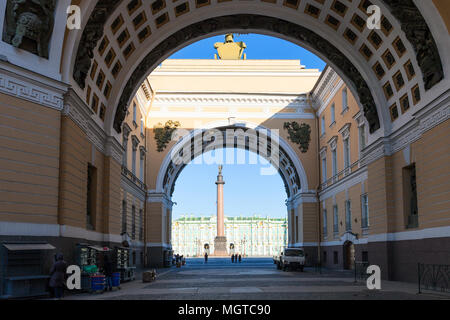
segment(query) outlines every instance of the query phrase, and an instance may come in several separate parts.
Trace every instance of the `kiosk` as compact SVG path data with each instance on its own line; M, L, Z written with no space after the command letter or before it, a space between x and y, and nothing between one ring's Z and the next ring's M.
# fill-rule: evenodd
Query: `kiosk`
M35 297L48 295L46 289L50 276L44 273L43 267L45 259L45 252L56 249L51 245L44 242L25 243L21 242L3 242L0 248L0 298L3 299Z

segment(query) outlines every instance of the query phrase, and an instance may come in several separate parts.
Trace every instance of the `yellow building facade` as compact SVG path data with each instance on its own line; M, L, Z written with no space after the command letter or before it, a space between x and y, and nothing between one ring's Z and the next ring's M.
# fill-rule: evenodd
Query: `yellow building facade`
M290 246L303 247L308 253L308 264L321 263L329 267L350 267L352 258L380 265L383 278L415 282L417 263L449 264L450 233L449 130L450 46L448 4L446 0L393 2L389 0L291 1L124 1L60 0L33 17L42 28L30 30L24 38L16 32L21 27L12 10L12 0L0 2L0 27L3 31L0 49L0 241L47 241L63 252L69 262L74 262L74 246L80 242L111 246L128 245L133 248L136 264L161 265L171 246L171 196L177 177L183 166L172 166L167 152L191 145L189 140L168 143L163 152L158 153L154 127L168 119L181 122L181 127L189 132L198 126L206 130L231 128L279 130L281 175L286 185ZM229 32L242 33L255 32L279 37L305 47L330 65L322 74L302 67L298 61L264 61L215 59L200 61L164 61L176 51L198 40ZM311 129L311 140L305 154L290 139L284 126L286 122L306 123ZM368 29L367 9L372 4L380 7L382 13L380 29ZM79 27L68 24L70 4L79 6L81 14ZM25 12L29 1L23 1Z

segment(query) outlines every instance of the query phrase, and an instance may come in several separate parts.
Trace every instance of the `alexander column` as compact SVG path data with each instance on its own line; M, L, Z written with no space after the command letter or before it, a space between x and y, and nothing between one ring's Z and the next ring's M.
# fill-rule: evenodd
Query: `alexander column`
M219 172L216 183L217 187L217 235L215 239L214 248L214 256L228 256L227 249L227 240L225 236L224 229L224 215L223 192L223 187L225 183L223 179L222 173L223 167L221 164L219 167Z

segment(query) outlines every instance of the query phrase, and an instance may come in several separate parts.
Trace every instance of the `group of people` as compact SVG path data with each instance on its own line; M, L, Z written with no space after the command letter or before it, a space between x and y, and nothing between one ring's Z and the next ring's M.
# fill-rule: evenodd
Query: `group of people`
M231 254L231 259L232 263L239 263L237 262L241 263L242 261L242 257L239 253L239 255L237 254L233 254L232 256Z
M241 254L233 254L232 256L231 254L231 259L232 263L239 263L237 262L241 263L242 262L242 258ZM208 253L205 252L204 256L205 262L206 264L208 261Z
M181 264L179 265L184 265L186 260L185 261L184 255L182 255L176 254L173 259L174 259L174 261L176 265Z

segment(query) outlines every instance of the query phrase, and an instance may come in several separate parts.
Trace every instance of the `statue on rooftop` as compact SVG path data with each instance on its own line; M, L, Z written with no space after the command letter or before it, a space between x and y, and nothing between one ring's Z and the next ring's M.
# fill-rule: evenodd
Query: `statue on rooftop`
M215 59L221 58L219 59L223 60L239 60L243 58L246 59L246 54L243 53L246 48L246 44L243 42L234 42L233 34L227 34L225 37L225 42L223 43L219 42L215 43L214 47L218 52L218 57L216 53L215 55Z

